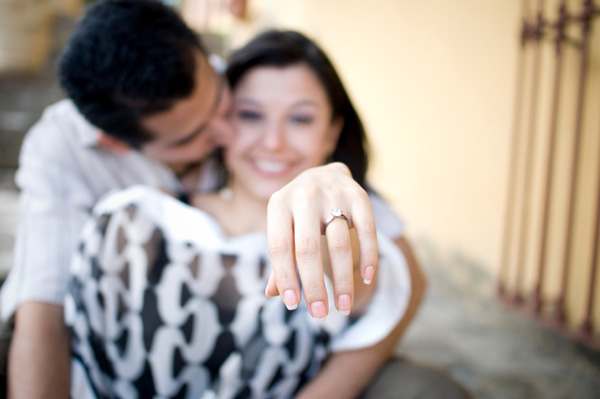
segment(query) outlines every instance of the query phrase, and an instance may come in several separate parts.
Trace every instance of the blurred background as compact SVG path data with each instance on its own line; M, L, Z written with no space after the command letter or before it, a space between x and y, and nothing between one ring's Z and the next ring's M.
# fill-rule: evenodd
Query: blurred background
M297 28L317 40L332 58L366 124L373 150L369 180L407 222L407 233L431 282L426 303L397 352L446 370L481 398L600 398L600 274L598 270L600 187L600 0L425 0L246 0L164 0L179 11L213 51L224 56L263 29L271 27ZM4 276L10 267L14 228L18 214L13 178L23 133L38 119L44 107L64 96L55 80L54 61L87 2L82 0L0 0L0 270Z

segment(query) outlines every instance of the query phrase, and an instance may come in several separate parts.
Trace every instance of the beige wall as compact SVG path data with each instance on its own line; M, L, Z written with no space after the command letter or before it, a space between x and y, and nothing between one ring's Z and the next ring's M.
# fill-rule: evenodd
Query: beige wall
M300 29L320 42L336 64L368 128L374 152L370 180L390 201L407 222L409 234L420 250L432 249L438 259L453 266L457 257L496 277L499 271L505 220L510 160L513 155L519 172L510 183L516 191L516 203L522 205L525 192L529 191L528 216L522 219L521 208L516 206L512 224L508 273L504 276L510 289L515 289L516 266L520 264L523 274L519 289L529 296L534 288L539 257L541 213L545 176L554 50L551 41L542 45L537 117L531 120L531 92L533 52L528 50L524 59L526 69L519 121L519 152L510 154L515 113L517 56L521 13L532 14L538 1L530 0L429 0L250 0L250 18L246 23L235 22L221 7L225 2L221 0L186 0L183 11L197 1L211 14L210 23L199 17L203 12L196 10L187 19L195 27L228 36L230 47L238 47L261 28L280 26ZM600 140L600 96L600 36L597 31L592 41L587 96L580 159L569 276L569 291L566 299L570 322L574 327L582 322L587 299L592 249L599 244L592 241L600 158L598 151ZM544 297L557 299L562 275L570 169L572 162L572 137L579 57L576 50L565 49L564 75L558 130L546 263L547 276L543 285ZM77 13L76 0L57 0L63 13ZM535 132L532 156L524 154L528 131ZM546 15L555 17L558 0L545 1ZM596 322L600 323L600 296L598 292L594 312ZM571 9L581 7L581 0L567 0ZM567 34L576 39L579 33L574 26ZM529 186L524 179L526 169L531 172ZM525 257L519 258L519 245L523 245ZM527 232L523 228L521 220L527 220Z
M520 1L442 0L421 1L377 0L367 2L360 0L272 0L255 2L253 6L261 11L259 21L263 25L278 25L299 28L318 40L331 56L342 75L367 125L375 154L370 176L372 182L388 198L407 221L409 234L416 241L433 245L441 257L460 254L495 274L498 265L501 247L512 120L520 5ZM252 33L237 30L236 44Z

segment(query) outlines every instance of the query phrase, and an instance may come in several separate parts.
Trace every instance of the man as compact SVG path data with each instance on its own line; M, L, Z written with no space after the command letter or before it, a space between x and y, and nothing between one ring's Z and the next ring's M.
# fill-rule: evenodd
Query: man
M177 193L183 198L197 190L211 190L216 186L219 171L212 168L209 156L216 146L225 145L232 132L226 117L229 110L230 92L218 71L210 65L205 51L197 37L174 12L158 2L135 0L107 0L94 4L89 8L60 58L59 75L69 98L49 107L24 140L17 179L21 192L21 217L15 248L15 263L1 293L1 318L14 320L14 334L9 356L8 395L13 398L65 398L69 396L69 344L63 320L63 303L71 255L75 249L80 228L97 200L108 191L138 184L147 184ZM293 230L293 220L299 218L318 218L323 225L336 201L361 191L343 165L331 164L306 174L281 192L270 212L287 215L279 222L293 233L270 248L279 255L273 261L273 268L294 260L294 240L311 238L311 232ZM344 209L358 232L362 265L376 265L377 255L373 213L366 195L361 195L353 202L352 209ZM351 353L330 363L322 374L351 380L333 394L351 398L363 389L372 376L362 375ZM380 345L355 355L380 366L389 356L420 301L423 283L414 290L408 315L389 338ZM299 269L320 257L320 247L316 247L296 262ZM388 207L380 204L374 211L383 219L394 217ZM307 186L314 195L310 208L304 205ZM314 397L320 386L317 380L305 397ZM416 263L411 261L413 277L422 282ZM391 233L393 237L401 228L398 222ZM341 242L343 248L350 252L350 244ZM326 300L326 292L318 293ZM412 259L406 246L407 257Z

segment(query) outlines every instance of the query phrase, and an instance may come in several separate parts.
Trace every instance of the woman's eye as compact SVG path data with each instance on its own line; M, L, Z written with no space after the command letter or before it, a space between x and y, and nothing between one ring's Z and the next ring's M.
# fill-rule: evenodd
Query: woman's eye
M314 119L312 116L308 115L295 115L291 117L291 119L294 123L303 124L310 124L312 123Z
M238 119L246 121L256 121L261 120L262 116L259 112L248 110L241 110L237 112L237 115Z

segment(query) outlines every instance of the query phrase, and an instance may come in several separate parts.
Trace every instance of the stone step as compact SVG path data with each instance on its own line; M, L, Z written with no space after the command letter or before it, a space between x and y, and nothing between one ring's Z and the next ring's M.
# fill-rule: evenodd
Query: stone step
M37 76L17 78L0 77L0 167L16 167L18 163L18 156L23 137L27 131L40 117L45 107L65 96L59 87L55 75L51 70Z
M15 168L0 168L0 283L5 279L12 265L13 259L13 248L18 216L18 191L14 182Z
M74 21L63 18L56 18L53 27L51 45L48 58L41 69L33 73L29 71L13 71L0 73L0 167L15 168L18 163L18 155L24 134L40 117L45 107L63 98L64 94L58 82L55 65L56 59L62 48L74 25Z

